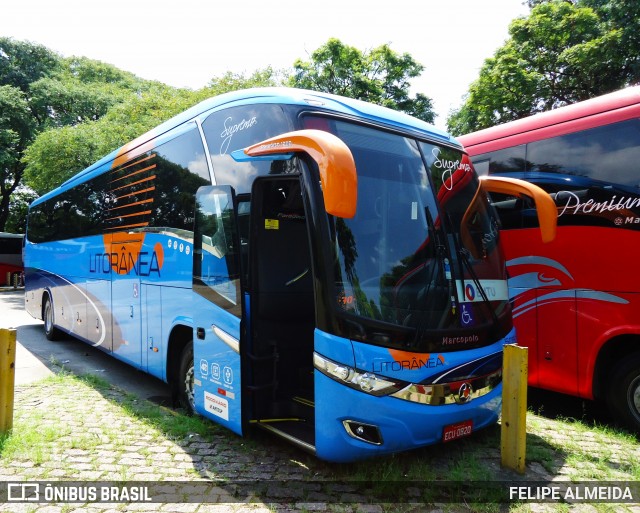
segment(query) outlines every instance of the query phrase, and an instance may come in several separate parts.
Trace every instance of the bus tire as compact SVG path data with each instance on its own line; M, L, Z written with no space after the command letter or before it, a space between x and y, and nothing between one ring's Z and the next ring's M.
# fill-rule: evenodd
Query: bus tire
M55 322L53 302L49 295L46 295L44 301L43 310L44 330L46 338L50 341L55 341L60 339L63 333L57 328L55 326L54 322Z
M192 415L195 411L194 382L194 369L193 344L190 340L185 346L182 352L179 366L176 386L177 395L179 406L183 408L188 415Z
M640 354L637 354L632 357L620 362L614 370L611 380L611 385L609 389L609 393L608 402L610 410L615 419L628 428L636 432L640 432Z

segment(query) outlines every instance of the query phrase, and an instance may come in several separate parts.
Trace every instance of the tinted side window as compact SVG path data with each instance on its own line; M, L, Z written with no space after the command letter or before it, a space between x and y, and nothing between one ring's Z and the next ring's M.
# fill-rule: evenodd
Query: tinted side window
M16 237L2 237L0 240L0 252L4 254L20 254L22 250L22 238Z
M193 231L195 193L199 187L211 184L209 172L203 145L199 132L194 129L162 145L155 149L156 174L160 177L155 182L155 186L153 206L150 218L150 226Z
M32 208L29 214L28 233L29 240L33 242L42 242L67 239L98 234L104 230L104 206L108 200L107 182L105 176L99 176L66 191L42 204Z
M640 161L640 120L634 119L561 136L529 143L527 150L527 159L531 164L531 171L556 173L586 178L636 188L640 185L640 176L637 171L637 166Z
M238 163L233 160L229 153L294 129L293 116L280 105L270 104L258 104L254 105L230 108L212 114L204 121L203 126L217 183L221 185L231 185L237 194L250 193L253 181L257 176L290 172L294 171L293 161L263 161Z
M526 158L526 145L521 145L474 156L471 159L479 175L511 173L513 177L524 178L528 165ZM490 197L498 215L503 229L510 229L521 228L526 224L525 220L531 215L531 207L525 200L501 194L491 193Z
M130 230L146 226L149 221L157 177L155 154L143 154L110 171L109 175L110 185L110 196L105 206L106 214L106 229L112 231L122 229Z
M471 160L476 168L486 169L487 162L489 174L502 173L524 173L527 167L525 157L525 144L475 156ZM479 172L479 174L487 174L485 173Z
M150 152L139 155L110 172L110 186L111 196L108 203L107 226L109 230L136 229L149 226L160 228L193 231L193 226L195 193L200 186L211 184L204 149L198 130L195 128L155 148Z
M87 236L124 229L131 230L144 228L148 226L193 231L195 193L199 187L211 183L203 145L198 130L195 128L159 146L152 151L138 155L120 166L87 182L82 183L31 209L29 216L28 237L31 242L42 242Z

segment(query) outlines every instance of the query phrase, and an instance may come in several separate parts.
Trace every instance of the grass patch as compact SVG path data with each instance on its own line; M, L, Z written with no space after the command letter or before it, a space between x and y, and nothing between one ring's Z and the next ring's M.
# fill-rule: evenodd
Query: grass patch
M40 412L14 422L13 431L0 437L0 458L9 460L28 461L37 466L50 459L50 444L61 438L70 434L71 430L61 422L48 423Z
M27 461L45 468L39 473L45 477L54 465L45 463L50 459L61 458L85 472L100 471L100 452L105 457L112 456L110 479L126 481L143 472L129 454L140 454L140 467L147 466L153 472L155 455L160 445L173 447L163 455L181 454L174 464L186 463L181 479L200 479L208 477L232 482L250 475L262 480L259 466L265 464L264 476L274 475L276 479L309 480L309 495L323 482L345 484L344 495L364 496L363 502L380 503L382 511L419 511L413 503L437 503L441 511L476 511L490 513L496 511L531 512L528 504L491 504L491 493L506 493L484 485L517 477L500 468L500 426L490 427L462 440L352 464L331 464L320 461L261 431L243 440L215 423L196 416L192 417L141 399L114 387L99 376L77 376L61 371L56 375L22 389L13 432L0 438L0 468ZM527 464L539 463L551 476L560 474L576 480L603 481L640 480L640 454L636 437L608 426L596 426L574 419L550 420L530 412L528 417ZM195 441L209 442L216 452L203 458ZM99 403L97 408L86 410L80 400ZM610 511L609 505L598 505L596 511ZM569 511L562 505L554 505L554 511ZM118 457L126 457L131 461L120 464ZM444 492L438 486L447 483Z
M42 401L37 400L14 412L14 424L12 432L0 436L0 459L7 461L32 462L36 467L55 457L52 448L54 446L91 452L109 443L116 450L128 445L127 430L131 428L131 420L140 423L145 434L149 436L149 444L163 442L167 439L176 441L198 435L208 440L219 427L199 417L190 417L179 412L145 401L116 389L105 379L92 375L75 376L61 368L57 373L31 385L36 391L35 396L45 396L50 401L65 397L82 386L88 391L79 395L90 397L90 391L97 391L109 399L111 405L129 418L115 425L102 425L93 431L89 430L80 434L69 424L69 420L50 414L48 408L37 408ZM80 422L85 419L76 419Z
M209 422L198 416L189 416L177 411L145 401L141 401L135 396L131 394L127 394L120 404L123 412L150 427L163 433L171 439L182 439L190 435L197 434L207 439L211 438L212 433L219 429L217 425Z

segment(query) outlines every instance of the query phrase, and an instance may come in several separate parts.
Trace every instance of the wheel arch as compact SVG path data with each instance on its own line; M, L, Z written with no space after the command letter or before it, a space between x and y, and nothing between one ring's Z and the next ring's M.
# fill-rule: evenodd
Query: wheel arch
M44 315L45 315L44 311L45 305L47 300L51 301L53 305L53 295L52 291L48 288L44 288L46 289L43 289L40 301L40 309L39 307L40 315L40 320L44 320Z
M183 324L178 324L172 327L168 339L168 343L165 374L167 383L173 386L175 384L181 355L186 345L193 340L193 327Z
M610 386L610 378L613 367L623 360L640 355L640 334L626 334L616 336L608 340L600 349L594 367L592 388L594 398L600 401L604 399Z

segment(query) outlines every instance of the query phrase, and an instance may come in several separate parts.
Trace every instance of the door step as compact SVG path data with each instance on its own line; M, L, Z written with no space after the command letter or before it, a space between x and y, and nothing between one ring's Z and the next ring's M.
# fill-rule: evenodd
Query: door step
M314 435L315 425L310 425L304 421L299 421L285 420L277 421L274 419L267 419L269 420L253 421L255 425L272 433L290 442L305 451L315 454L315 439Z

